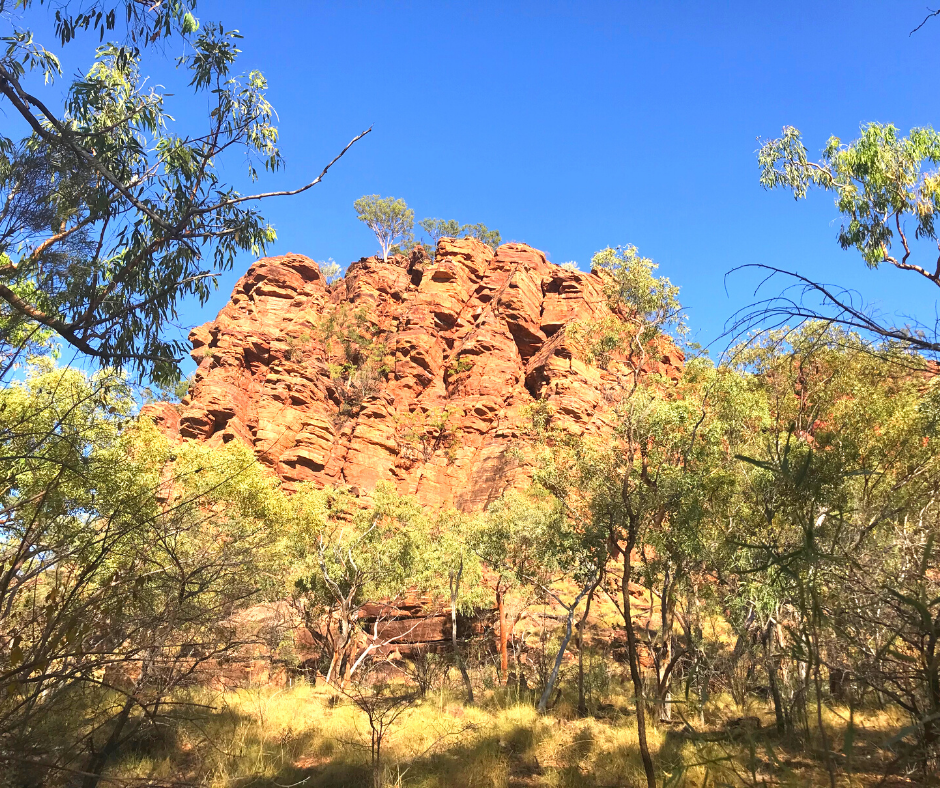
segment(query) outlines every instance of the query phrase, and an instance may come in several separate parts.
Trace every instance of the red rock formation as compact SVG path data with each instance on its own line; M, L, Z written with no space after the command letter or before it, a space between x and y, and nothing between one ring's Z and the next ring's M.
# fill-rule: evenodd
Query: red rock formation
M547 400L562 427L579 433L601 429L595 412L618 383L613 374L580 361L569 345L563 326L575 320L595 321L610 316L600 276L562 269L548 262L541 252L522 244L505 244L495 251L473 239L441 239L433 262L418 249L409 257L365 258L351 265L344 279L328 287L314 261L295 254L258 260L237 284L230 301L214 321L192 331L193 356L199 365L188 397L177 410L160 404L146 409L169 433L206 441L244 440L289 484L301 481L347 485L368 492L379 480L388 480L426 504L478 508L490 502L516 479L515 463L508 450L524 429L527 408L540 399ZM673 347L648 367L676 379L684 359Z

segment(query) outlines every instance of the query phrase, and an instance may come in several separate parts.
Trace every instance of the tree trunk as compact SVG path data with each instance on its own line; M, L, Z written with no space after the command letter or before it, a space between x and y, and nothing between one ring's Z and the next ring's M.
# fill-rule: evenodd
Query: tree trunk
M784 706L785 722L790 733L795 729L794 710L799 711L795 701L790 661L782 657L775 660L774 665L779 672L780 682L779 687ZM778 609L774 616L776 622L773 629L776 640L772 641L775 649L779 649L782 655L786 644L783 627L780 621L780 610Z
M624 569L621 589L631 677L635 694L638 740L648 788L656 788L655 772L648 746L646 732L645 703L638 651L632 616L629 586L631 573L631 554L635 544L636 536L632 527L624 553Z
M339 668L340 688L345 690L351 678L353 664L352 651L352 645L350 642L344 649Z
M506 684L508 676L508 632L506 622L504 603L504 595L498 580L496 592L496 600L498 613L499 631L499 644L500 670L502 683Z
M792 719L784 704L779 685L777 661L775 654L776 627L772 618L768 625L764 638L765 660L768 677L770 692L773 700L776 726L779 733L784 734L790 733L792 729Z
M373 729L372 738L372 761L373 783L373 788L383 788L384 784L384 771L381 758L382 733Z
M345 688L346 684L348 680L347 671L349 665L351 642L353 637L352 626L349 622L347 610L341 610L340 624L341 644L335 653L336 661L334 680L338 682L341 688Z
M462 574L463 564L462 559L456 573L451 573L451 607L452 629L452 648L467 694L467 704L474 705L474 699L472 683L459 647L457 635L457 601L459 593L459 586Z
M674 625L675 621L675 580L669 566L665 569L660 607L661 621L661 642L657 664L657 717L662 722L672 722L672 695L671 690L674 672L673 656L675 649Z
M584 652L584 631L591 606L594 594L604 574L600 573L589 594L586 603L585 611L580 621L578 632L579 669L578 678L578 712L580 716L587 716L587 712L586 699L584 685L584 666L583 662Z
M930 773L936 771L938 755L938 741L940 741L940 726L938 726L937 717L940 712L940 660L937 655L938 631L935 625L926 631L925 645L921 657L921 665L927 688L928 709L923 723L924 763L925 772Z
M817 726L820 734L825 755L825 760L831 788L836 788L835 768L832 757L832 750L828 734L825 728L822 713L822 684L820 666L820 654L816 616L814 612L813 621L813 650L811 654L813 661L813 677L816 700Z
M82 788L96 788L100 781L103 769L116 750L123 730L128 720L133 704L133 698L128 698L114 723L114 727L111 734L102 749L91 757L85 768L85 773L81 784Z
M841 702L845 702L848 698L848 691L850 687L850 675L847 671L837 668L828 668L828 674L829 692L831 697L835 700Z
M659 691L659 697L658 701L659 711L658 719L662 722L670 723L672 719L672 706L671 685L672 669L673 647L673 639L671 633L664 642L662 663L665 667L658 683Z
M595 588L595 583L593 577L582 589L568 610L566 621L566 633L559 647L551 673L539 701L537 708L538 712L544 714L547 710L547 705L552 691L557 680L563 658L573 633L573 622L577 607L584 595Z

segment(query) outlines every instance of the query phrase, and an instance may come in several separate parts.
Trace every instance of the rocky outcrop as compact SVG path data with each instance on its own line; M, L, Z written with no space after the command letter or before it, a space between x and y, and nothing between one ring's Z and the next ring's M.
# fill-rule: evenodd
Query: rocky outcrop
M485 506L519 478L510 448L526 428L528 409L540 399L547 402L559 427L578 433L603 429L599 414L618 385L616 372L587 364L572 348L564 327L574 321L599 321L611 317L599 275L567 270L547 262L544 253L516 242L493 250L473 239L442 239L432 261L419 248L408 257L364 258L350 265L345 278L328 286L314 261L296 254L258 260L244 275L216 320L191 331L197 369L189 394L180 406L150 405L145 411L173 435L214 442L245 441L289 485L304 481L369 490L384 479L427 504L474 509ZM661 355L648 361L648 369L677 379L684 359L675 348L664 346Z

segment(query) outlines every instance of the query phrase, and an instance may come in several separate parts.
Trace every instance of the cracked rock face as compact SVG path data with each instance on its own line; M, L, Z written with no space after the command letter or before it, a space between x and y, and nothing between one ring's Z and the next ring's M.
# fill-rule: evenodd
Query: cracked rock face
M160 403L143 409L171 435L212 442L245 441L289 486L300 481L347 486L366 494L382 479L431 506L483 507L523 478L510 450L528 424L527 409L539 400L547 401L556 425L578 434L602 430L601 414L617 384L616 374L581 361L566 338L565 326L575 321L597 321L611 317L599 275L566 270L547 262L544 254L524 244L507 243L495 251L474 239L444 239L440 241L433 261L417 248L410 257L364 258L350 265L345 278L328 287L314 261L296 254L257 260L242 278L216 320L191 331L192 355L199 365L188 396L179 407ZM681 373L682 354L670 345L645 368L676 380Z

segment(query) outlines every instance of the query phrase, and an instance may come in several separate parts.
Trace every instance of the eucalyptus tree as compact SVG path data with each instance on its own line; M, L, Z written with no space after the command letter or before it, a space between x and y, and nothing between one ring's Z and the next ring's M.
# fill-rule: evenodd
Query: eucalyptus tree
M611 317L565 327L575 352L601 366L618 383L603 419L611 431L601 436L571 435L554 428L550 406L546 402L534 411L535 479L556 498L562 510L582 523L578 531L592 539L603 532L608 559L623 556L618 603L624 623L636 703L640 749L649 786L656 785L655 772L646 739L646 692L640 657L642 636L634 616L631 591L634 581L643 581L650 594L650 618L643 645L652 658L655 676L652 688L659 718L669 718L673 706L672 687L680 668L691 678L702 660L702 636L690 623L702 617L700 591L713 572L727 518L734 505L737 480L735 452L741 450L761 423L760 398L752 395L746 378L730 368L717 368L704 358L690 358L677 382L651 372L651 362L667 354L682 356L677 346L686 333L677 287L666 278L655 276L656 265L633 247L601 250L591 263L602 278ZM679 620L684 628L682 640L675 631Z
M331 285L342 277L342 268L331 257L328 260L318 263L322 275L327 285Z
M922 373L922 360L895 346L882 346L876 354L860 337L819 324L805 330L772 336L742 354L767 402L768 426L756 433L750 453L742 455L741 505L729 531L733 556L727 567L743 578L761 578L761 586L748 605L762 612L779 649L798 669L789 676L777 676L779 658L766 662L771 684L785 690L774 698L780 727L787 727L793 711L807 729L809 699L815 698L816 726L828 749L821 711L827 697L856 704L872 691L909 715L917 745L901 759L914 758L929 772L937 767L940 703L940 667L932 644L938 642L935 533L940 472L935 438L937 393L934 379ZM823 683L824 668L829 676L828 694ZM780 708L788 696L794 708ZM828 760L833 783L835 763Z
M640 479L621 488L656 524L646 530L639 556L644 584L650 589L651 601L658 609L659 621L647 640L655 672L654 695L659 719L671 720L674 704L672 688L680 671L686 678L686 697L697 680L700 700L707 687L696 675L702 668L704 639L693 623L717 611L705 609L709 579L717 564L729 514L737 506L737 474L735 454L750 445L751 434L763 425L762 399L753 395L744 376L726 368L717 368L704 358L694 358L687 365L677 385L662 388L638 401L639 408L626 407L617 423L626 446L634 446Z
M620 522L617 476L615 470L616 454L609 451L609 441L586 439L547 429L536 421L537 453L533 460L533 479L555 499L560 518L568 524L568 537L578 543L581 551L573 556L587 565L577 567L577 574L585 575L586 584L578 583L578 597L570 609L569 622L583 597L585 605L578 624L578 709L582 715L587 713L583 666L584 648L583 635L595 594L607 577L607 566L616 551L617 527Z
M475 703L472 683L458 637L458 614L471 612L484 606L484 591L482 566L479 556L472 548L477 526L476 519L455 510L440 511L432 524L430 566L432 574L436 573L442 582L446 576L446 591L450 606L451 624L451 644L454 658L464 684L468 703Z
M555 498L536 486L524 493L509 492L492 504L488 509L477 537L479 550L488 564L498 571L509 572L520 583L532 586L559 605L565 612L565 630L555 655L552 667L538 702L538 710L544 714L555 687L563 659L572 637L576 611L586 596L597 588L607 557L607 530L591 528L591 523L564 509ZM573 580L577 589L574 595L566 595L559 585L561 580Z
M666 277L656 277L657 264L651 259L641 256L633 245L624 247L607 247L592 256L591 268L603 279L603 290L610 314L602 318L570 323L565 328L566 335L579 355L606 370L612 365L621 382L619 400L626 400L639 383L653 357L657 358L669 347L675 348L675 341L681 341L687 333L685 318L679 298L679 288Z
M870 123L862 126L859 138L847 143L834 136L829 139L818 162L811 159L798 129L785 126L781 137L762 141L758 156L761 185L768 189L788 189L797 200L804 199L813 188L832 193L841 221L837 239L842 249L857 251L869 269L889 265L912 276L912 286L940 287L939 242L936 219L940 204L940 177L935 170L940 162L940 135L930 127L914 128L906 137L892 124ZM866 306L855 291L820 281L812 276L757 263L744 266L793 281L780 295L767 298L734 315L729 331L737 336L755 327L771 328L821 319L833 321L853 330L902 343L923 353L934 354L940 351L940 344L932 318L915 316L910 324L900 324Z
M408 208L404 199L390 197L384 198L377 194L362 196L353 203L358 217L377 237L383 256L383 261L387 262L390 250L397 243L409 243L413 238L414 211Z
M65 774L93 787L121 747L148 725L164 724L170 695L208 662L239 646L231 617L275 585L267 570L270 521L279 495L247 447L172 446L145 424L130 429L133 401L127 381L113 369L125 366L161 385L173 385L184 346L164 334L183 297L208 298L214 276L245 249L260 254L276 235L257 210L257 201L286 192L241 194L220 176L229 156L245 154L248 180L284 165L261 72L237 73L239 33L195 20L191 5L131 0L50 3L60 46L92 30L103 42L90 68L62 85L60 59L33 35L37 3L0 1L0 23L8 28L0 66L0 100L12 121L0 141L0 449L0 696L0 770L32 784L62 782ZM154 44L170 39L186 41L179 74L209 104L202 128L184 128L170 116L164 89L149 85L144 67L160 53ZM89 375L24 360L31 355L53 357L65 342L103 371ZM105 42L124 24L127 30L116 43Z
M431 218L427 218L420 221L419 225L427 234L431 241L432 245L436 247L437 244L442 237L459 237L461 230L461 225L455 220L446 220Z
M474 238L489 246L495 250L501 244L501 233L497 230L491 230L485 225L480 222L475 224L467 224L462 226L460 232L463 235Z
M527 606L526 584L520 583L518 575L511 567L507 552L518 540L516 536L505 530L508 521L497 527L498 520L494 520L492 515L485 515L477 519L469 536L469 543L475 555L495 573L495 593L497 650L499 661L498 675L501 682L508 683L510 675L509 644L516 624ZM522 599L515 611L510 609L510 600L514 597Z
M610 544L624 557L621 584L621 607L627 639L631 677L635 694L639 744L648 786L655 788L655 772L646 737L646 711L638 643L632 614L630 589L633 551L642 552L643 539L650 526L662 523L668 511L651 476L648 451L652 448L656 423L654 416L659 401L656 386L649 386L649 362L675 346L686 333L685 319L679 299L679 288L667 278L654 275L658 266L649 258L642 257L635 246L602 249L592 257L592 268L603 279L603 290L610 313L608 317L568 324L564 332L574 351L609 372L617 382L609 415L615 431L600 456L604 468L573 477L583 481L589 508L605 512ZM551 430L551 413L538 415L544 426ZM555 493L564 506L570 491L560 487L562 494ZM577 446L574 457L583 451Z
M284 529L291 567L289 576L295 597L306 612L308 629L329 647L331 658L326 679L345 685L358 669L377 649L390 645L411 632L398 626L390 636L384 629L399 616L396 605L410 592L430 591L439 586L440 567L434 559L439 555L431 539L432 529L427 513L413 498L398 495L390 484L382 483L376 486L370 505L361 508L348 493L304 488L293 512L285 518ZM370 628L364 625L364 608L377 600L383 600Z
M490 230L482 223L460 225L456 220L446 220L431 218L420 220L419 225L428 235L434 246L443 237L472 237L488 245L495 250L500 245L501 235L498 230Z
M237 650L243 636L232 627L231 616L273 587L265 572L273 483L247 447L232 445L215 449L196 444L172 445L149 423L130 424L131 395L125 380L111 372L89 376L75 370L58 370L45 358L21 380L0 390L0 428L5 436L0 462L0 726L0 770L28 784L57 784L64 775L80 774L83 786L95 786L120 748L143 731L174 722L169 697L207 665Z
M242 194L221 177L227 160L242 157L249 181L284 166L266 80L260 71L237 72L240 33L217 24L201 25L183 3L144 3L137 0L99 0L76 7L54 2L56 31L63 46L90 28L110 38L121 17L126 17L127 42L102 43L88 71L71 79L64 88L54 83L63 77L59 57L39 43L31 29L22 26L8 0L0 2L0 19L8 28L6 52L0 57L0 102L23 126L26 137L0 136L0 295L4 355L11 355L36 332L48 331L101 364L132 367L162 383L178 375L176 364L186 351L181 341L166 337L163 329L176 317L179 300L190 296L204 304L219 272L229 269L240 251L261 254L276 237L274 229L258 212L257 203L273 196L302 193L320 181L349 145L312 181L294 190ZM152 44L172 37L185 39L186 47L177 64L190 89L207 100L208 110L202 127L176 122L168 110L167 93L148 80L145 67L157 53ZM36 3L22 2L26 24L36 21ZM39 76L45 83L38 91L32 87Z

